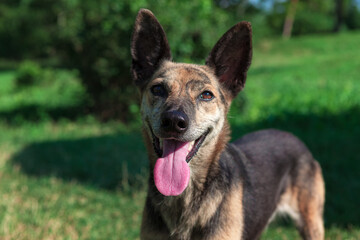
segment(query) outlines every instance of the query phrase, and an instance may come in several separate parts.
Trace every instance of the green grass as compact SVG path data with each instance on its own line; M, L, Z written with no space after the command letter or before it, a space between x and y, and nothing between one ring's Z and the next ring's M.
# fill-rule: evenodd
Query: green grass
M73 73L60 70L52 81L26 88L17 88L14 83L14 71L0 72L0 239L138 239L141 214L146 190L147 160L138 123L126 128L117 122L101 123L80 111L84 96L84 91ZM327 239L360 239L360 211L358 207L360 196L360 137L360 52L358 48L360 33L345 33L340 35L303 37L290 40L258 40L255 49L253 62L244 92L235 100L229 116L233 131L232 136L236 138L248 132L263 128L277 128L293 132L307 144L322 167L326 185L326 197L325 218ZM271 224L261 239L300 239L294 228L289 222L280 221Z

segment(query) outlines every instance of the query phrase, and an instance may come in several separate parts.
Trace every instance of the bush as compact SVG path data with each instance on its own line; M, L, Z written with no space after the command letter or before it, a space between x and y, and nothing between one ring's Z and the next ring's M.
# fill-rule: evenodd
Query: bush
M28 1L14 0L0 0L0 56L7 59L18 60L26 58L36 58L47 57L55 53L52 45L56 35L55 27L56 28L58 12L60 9L56 8L57 1L32 0Z
M16 60L26 58L42 60L51 58L60 59L60 65L77 70L89 97L89 110L103 120L114 119L119 119L125 122L131 120L138 115L138 108L134 107L138 104L138 94L133 85L130 75L131 58L130 53L130 40L135 17L140 8L147 8L153 11L165 29L170 43L174 60L178 61L203 63L211 48L223 33L231 26L240 21L243 16L238 16L236 8L231 11L218 7L213 0L184 1L142 0L61 0L55 1L33 0L28 1L12 0L2 0L0 6L0 46L8 46L0 49L0 56ZM29 84L34 80L29 80Z
M348 13L345 20L347 27L352 30L356 29L360 29L360 8L356 5L355 1L353 1L349 8Z
M300 1L298 2L292 31L292 35L300 35L317 33L330 32L333 30L334 24L334 16L333 12L334 6L333 2L316 0L310 4ZM284 2L279 2L274 4L274 8L267 17L267 22L270 28L277 34L281 34L283 30L283 27L289 5L288 1Z
M332 16L325 13L308 10L309 11L299 11L297 14L294 22L292 34L295 35L301 35L315 33L321 33L328 32L332 31L334 23L333 17Z
M40 66L40 65L35 62L31 61L23 61L19 66L16 73L16 78L15 82L17 87L23 87L33 85L41 81L42 75L42 70Z

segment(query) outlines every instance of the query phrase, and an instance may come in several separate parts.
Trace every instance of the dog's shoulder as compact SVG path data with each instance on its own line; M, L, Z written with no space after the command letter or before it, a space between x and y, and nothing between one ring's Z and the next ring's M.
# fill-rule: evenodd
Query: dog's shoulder
M247 161L247 159L245 155L242 150L235 145L231 143L228 143L225 148L221 155L219 162L220 169L222 173L223 173L225 178L229 179L232 181L237 180L241 180L243 181L247 174L246 171L246 167L245 165Z

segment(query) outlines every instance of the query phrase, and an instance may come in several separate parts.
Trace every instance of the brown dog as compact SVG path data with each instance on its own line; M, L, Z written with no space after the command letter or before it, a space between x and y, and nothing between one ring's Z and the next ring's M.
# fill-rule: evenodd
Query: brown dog
M251 133L232 143L228 143L230 130L226 117L232 100L244 86L252 55L251 26L246 22L240 22L223 35L211 51L205 65L172 63L170 49L163 29L153 14L148 10L140 10L136 20L131 45L133 78L141 93L141 112L144 136L147 147L151 171L141 230L141 239L258 239L275 212L286 212L294 219L304 239L324 239L323 219L324 185L320 167L304 144L292 134L276 130L265 130Z

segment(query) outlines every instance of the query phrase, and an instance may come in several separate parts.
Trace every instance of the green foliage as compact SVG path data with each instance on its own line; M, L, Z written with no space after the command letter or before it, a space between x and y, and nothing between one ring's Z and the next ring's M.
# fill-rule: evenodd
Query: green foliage
M52 121L56 122L66 119L72 119L80 117L84 117L86 100L87 96L85 91L79 80L75 71L52 69L41 69L40 76L33 84L19 87L17 78L18 72L5 72L5 78L1 79L0 100L0 123L3 122L11 126L17 126L28 122L33 123L37 122Z
M299 1L297 5L293 28L292 35L302 35L316 33L333 32L336 21L336 1L331 1L313 0L311 1ZM341 9L343 19L341 20L342 24L341 28L346 28L351 30L360 29L360 11L357 0L342 0L342 11ZM273 8L267 16L267 21L268 25L277 35L281 34L288 9L290 5L290 1L279 1L274 3Z
M33 0L5 0L0 2L0 47L0 56L11 60L28 59L36 59L48 65L55 63L78 71L80 79L88 94L88 110L96 114L101 120L119 119L125 122L131 122L137 114L138 94L132 83L129 71L131 60L129 49L132 29L137 12L141 8L148 8L152 10L162 24L168 36L174 60L187 62L194 61L198 63L203 62L211 48L223 33L236 22L247 19L253 23L254 41L274 33L281 34L287 7L288 1L276 1L272 10L266 17L266 11L253 5L245 5L246 1L216 1L210 0L188 1L125 0L121 1L105 0L63 0L55 1ZM313 0L311 1L299 1L293 31L294 35L332 31L334 19L334 1ZM359 10L353 6L346 18L346 23L350 29L358 28ZM6 68L13 65L0 63ZM56 60L50 62L48 58Z
M53 46L56 33L55 29L56 25L56 19L57 13L53 10L55 10L53 1L31 0L26 1L16 0L5 0L0 2L0 46L7 46L0 48L0 56L6 58L11 59L36 58L53 55L54 51Z
M321 33L328 32L332 31L334 23L334 17L333 13L335 8L333 1L323 1L318 0L310 2L300 1L298 2L293 26L292 35L301 35L315 33ZM278 36L282 32L285 19L288 9L290 1L284 1L275 3L272 11L267 16L268 20L268 24Z
M35 62L31 61L24 61L24 62L20 64L17 70L16 75L16 86L21 87L28 86L32 85L41 81L42 75L42 70L39 64Z
M348 12L346 17L345 20L347 27L352 30L359 29L360 29L360 8L357 6L355 2L357 0L353 0L351 4L349 6Z
M0 45L8 47L0 49L0 55L9 58L17 59L29 57L39 59L53 57L60 58L63 66L77 69L82 82L88 94L90 110L104 120L115 118L125 121L130 121L138 113L133 106L137 104L137 92L133 85L129 72L131 60L129 49L132 29L137 12L141 8L149 8L158 16L168 35L174 58L183 61L204 61L211 47L224 31L239 20L218 7L211 0L193 1L177 1L133 0L118 1L106 0L102 1L92 0L67 0L53 1L33 0L23 1L18 0L14 1L5 1L0 4L0 14L4 16L0 19Z
M329 15L329 14L317 11L307 10L302 10L304 11L299 11L296 15L293 28L292 34L295 35L302 35L312 33L322 33L329 32L333 29L334 21L333 16Z

